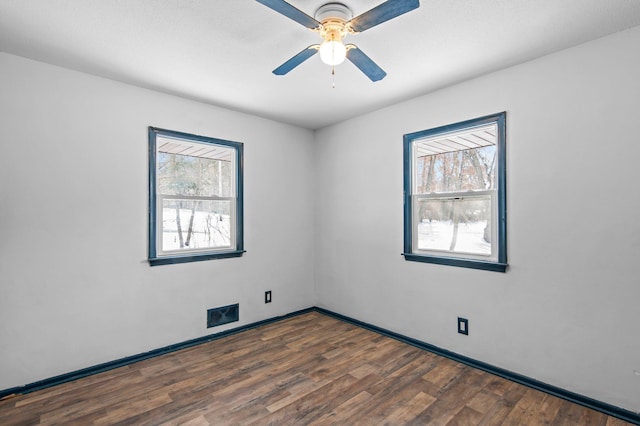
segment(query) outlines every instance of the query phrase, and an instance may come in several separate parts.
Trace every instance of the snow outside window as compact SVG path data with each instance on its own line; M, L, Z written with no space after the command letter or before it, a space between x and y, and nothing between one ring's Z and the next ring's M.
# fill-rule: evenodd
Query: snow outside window
M404 136L405 192L405 259L424 262L502 271L506 270L505 163L505 112L495 115L410 134Z
M241 198L242 174L240 169L243 144L159 129L150 128L149 134L150 146L150 264L177 263L223 257L233 257L242 255L242 202Z

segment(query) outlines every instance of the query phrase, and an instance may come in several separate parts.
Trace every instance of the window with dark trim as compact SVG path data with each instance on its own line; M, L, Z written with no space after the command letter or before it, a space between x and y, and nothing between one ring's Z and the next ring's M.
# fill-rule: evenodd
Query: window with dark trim
M505 272L507 265L506 240L506 161L505 150L506 128L506 112L404 135L404 256L406 260Z
M235 142L151 127L149 131L149 261L152 266L242 256L243 251L243 143Z

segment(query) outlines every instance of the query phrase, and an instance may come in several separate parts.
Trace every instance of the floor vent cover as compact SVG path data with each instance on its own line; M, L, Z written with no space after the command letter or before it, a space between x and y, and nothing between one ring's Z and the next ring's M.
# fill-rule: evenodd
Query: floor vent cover
M222 325L227 323L234 322L239 320L239 304L232 305L209 309L207 311L207 328Z

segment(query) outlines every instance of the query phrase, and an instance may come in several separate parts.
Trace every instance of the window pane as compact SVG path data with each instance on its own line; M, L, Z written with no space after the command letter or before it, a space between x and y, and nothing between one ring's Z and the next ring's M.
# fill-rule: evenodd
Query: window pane
M208 146L196 143L184 143L173 140L166 142L158 148L157 165L158 193L168 195L212 196L229 197L233 195L233 166L232 162L233 150L225 147L213 145Z
M231 247L231 200L184 200L164 199L162 205L162 251L205 249Z
M417 242L419 250L434 250L491 256L491 195L451 199L418 199L416 204L418 236Z
M415 161L415 193L421 194L432 193L439 193L494 189L496 185L495 178L496 148L494 144L484 147L417 157ZM416 150L416 155L419 155L419 150Z

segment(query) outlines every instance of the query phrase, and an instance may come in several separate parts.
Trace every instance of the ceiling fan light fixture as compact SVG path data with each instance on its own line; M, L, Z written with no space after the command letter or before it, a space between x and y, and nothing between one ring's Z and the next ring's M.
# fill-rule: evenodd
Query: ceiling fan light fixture
M327 40L320 45L319 52L321 60L326 64L332 66L339 65L345 60L346 56L347 49L344 44L340 41L331 40Z

